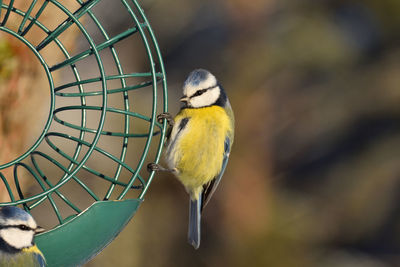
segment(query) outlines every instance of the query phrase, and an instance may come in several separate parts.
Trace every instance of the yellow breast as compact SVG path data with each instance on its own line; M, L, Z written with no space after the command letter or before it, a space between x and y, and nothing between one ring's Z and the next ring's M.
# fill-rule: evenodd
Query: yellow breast
M22 251L11 256L5 257L1 257L0 255L0 266L15 267L27 266L38 267L42 267L41 263L37 260L36 254L43 256L39 249L38 250L37 246L33 246L31 247L22 249Z
M218 106L209 107L194 109L183 109L175 118L175 125L172 135L177 134L180 122L185 118L189 118L186 126L178 136L175 143L170 143L174 147L167 148L170 152L168 158L171 167L177 168L179 172L178 177L190 193L198 190L197 189L214 178L221 170L224 152L224 143L227 135L232 136L233 128L232 122L223 108Z

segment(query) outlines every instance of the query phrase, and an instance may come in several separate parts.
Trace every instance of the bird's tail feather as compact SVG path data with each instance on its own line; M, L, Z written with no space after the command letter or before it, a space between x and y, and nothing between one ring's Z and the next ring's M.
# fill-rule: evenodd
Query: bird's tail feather
M190 199L189 214L189 219L188 238L188 242L196 249L198 249L200 245L200 236L201 232L200 230L201 212L201 207L202 197L200 193L199 199L195 200Z

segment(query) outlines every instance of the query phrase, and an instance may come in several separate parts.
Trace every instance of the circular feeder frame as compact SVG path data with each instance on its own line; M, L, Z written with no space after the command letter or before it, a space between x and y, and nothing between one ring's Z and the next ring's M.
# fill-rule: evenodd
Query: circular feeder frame
M40 135L27 150L14 159L7 162L0 162L0 189L9 194L9 202L0 202L0 206L17 205L32 213L38 222L52 214L55 222L48 231L38 235L35 241L45 256L49 266L73 266L82 265L96 255L115 238L132 217L141 203L154 175L142 167L148 162L159 162L167 125L158 123L155 115L167 111L167 86L163 62L155 37L142 9L135 0L115 0L113 4L107 0L74 0L70 6L65 1L41 0L20 1L16 0L0 0L0 31L17 39L32 51L46 74L50 91L48 116ZM119 5L120 9L111 12L124 12L129 19L121 29L110 28L107 22L98 13L102 9ZM126 62L133 61L136 57L142 60L141 64L143 71L134 71L132 66L124 67ZM48 13L59 12L61 19L55 26L48 18ZM77 46L73 49L64 44L73 36L75 31L76 40L71 42ZM60 57L49 56L51 50L59 52ZM126 49L127 41L132 39L132 49ZM38 33L44 37L38 40ZM78 190L85 192L78 196Z

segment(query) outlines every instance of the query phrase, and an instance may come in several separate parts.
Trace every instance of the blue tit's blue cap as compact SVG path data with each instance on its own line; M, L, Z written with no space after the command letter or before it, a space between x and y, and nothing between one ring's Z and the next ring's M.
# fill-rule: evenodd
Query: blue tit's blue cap
M205 81L210 73L209 71L202 69L195 69L197 70L192 71L187 78L184 84L185 86L189 85L193 86L197 86L203 81Z
M0 209L0 217L7 219L8 218L13 218L21 220L28 220L31 218L30 214L19 208L14 206L7 206Z

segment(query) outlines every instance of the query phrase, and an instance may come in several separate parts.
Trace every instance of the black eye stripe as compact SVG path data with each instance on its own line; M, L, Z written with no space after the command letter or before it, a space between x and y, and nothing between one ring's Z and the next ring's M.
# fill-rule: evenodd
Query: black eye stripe
M3 225L5 226L0 226L0 230L2 229L13 228L17 228L24 231L31 231L35 230L25 225Z
M218 86L219 85L214 85L216 86L213 86L199 90L195 92L191 97L190 95L190 98L202 95L204 93L210 89L212 89Z

